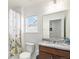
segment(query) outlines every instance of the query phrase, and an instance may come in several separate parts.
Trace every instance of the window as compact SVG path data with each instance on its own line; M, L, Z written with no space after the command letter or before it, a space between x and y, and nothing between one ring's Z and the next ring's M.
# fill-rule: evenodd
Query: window
M38 32L37 24L38 26L37 21L37 16L29 16L31 17L27 17L25 20L25 31L28 32Z

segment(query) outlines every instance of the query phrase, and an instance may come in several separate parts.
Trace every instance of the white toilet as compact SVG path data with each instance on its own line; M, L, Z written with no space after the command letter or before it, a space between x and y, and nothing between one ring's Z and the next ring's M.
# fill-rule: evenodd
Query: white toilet
M26 47L26 51L21 53L19 57L21 59L31 59L31 56L34 50L34 46L35 44L30 42L26 42L25 49Z

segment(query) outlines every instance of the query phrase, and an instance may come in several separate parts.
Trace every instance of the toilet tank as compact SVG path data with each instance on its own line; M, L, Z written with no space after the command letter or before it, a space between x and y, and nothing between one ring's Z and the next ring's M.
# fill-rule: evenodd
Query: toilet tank
M26 42L26 50L27 52L31 52L31 54L34 50L34 46L35 44L31 42Z

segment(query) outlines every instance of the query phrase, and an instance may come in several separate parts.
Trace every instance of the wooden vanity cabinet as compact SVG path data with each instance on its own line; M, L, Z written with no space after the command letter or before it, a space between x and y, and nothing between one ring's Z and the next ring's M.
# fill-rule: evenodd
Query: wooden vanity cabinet
M53 48L48 47L39 45L39 59L70 59L70 51L63 50L59 49Z

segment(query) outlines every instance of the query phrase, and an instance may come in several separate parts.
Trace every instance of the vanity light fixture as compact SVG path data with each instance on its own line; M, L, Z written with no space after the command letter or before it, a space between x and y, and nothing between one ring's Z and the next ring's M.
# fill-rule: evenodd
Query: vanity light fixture
M57 0L50 0L53 1L54 4L56 4Z
M54 4L56 4L57 0L53 0Z

